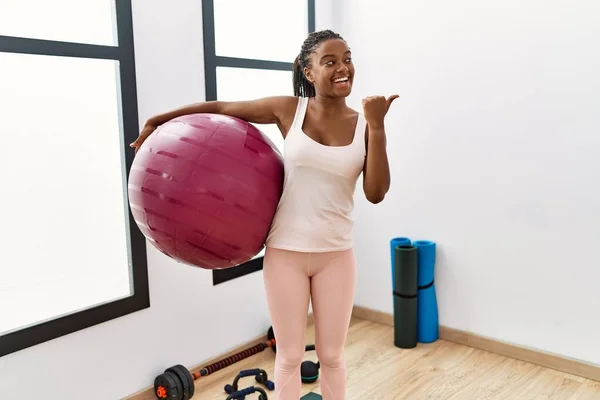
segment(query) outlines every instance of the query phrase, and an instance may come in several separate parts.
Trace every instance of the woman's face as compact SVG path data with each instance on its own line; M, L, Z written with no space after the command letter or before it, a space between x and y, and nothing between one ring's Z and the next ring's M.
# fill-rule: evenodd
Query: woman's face
M355 71L354 66L352 62L350 50L345 41L338 39L330 39L320 44L314 53L311 54L311 67L304 69L308 80L314 85L317 94L327 97L346 97L350 95Z

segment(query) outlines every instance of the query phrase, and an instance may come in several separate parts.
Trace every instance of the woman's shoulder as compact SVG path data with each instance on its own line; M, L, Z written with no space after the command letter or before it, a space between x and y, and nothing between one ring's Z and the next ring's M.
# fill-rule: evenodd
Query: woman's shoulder
M291 113L295 114L296 109L298 105L302 98L297 96L291 96L287 95L289 96L277 96L276 98L279 103L280 108L287 114Z
M264 97L259 100L260 104L264 106L272 114L274 114L278 121L284 121L289 119L290 115L294 116L298 102L298 98L294 96L284 95L279 96L272 96Z

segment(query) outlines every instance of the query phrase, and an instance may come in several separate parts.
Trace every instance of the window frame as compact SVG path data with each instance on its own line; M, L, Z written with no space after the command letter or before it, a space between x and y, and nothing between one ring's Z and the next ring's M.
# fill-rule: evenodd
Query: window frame
M120 108L119 112L123 139L122 146L126 170L124 181L128 177L135 154L128 145L137 138L139 131L132 11L131 0L115 0L113 5L119 45L102 45L0 35L0 53L13 53L114 60L118 62L119 74ZM146 245L146 239L138 228L132 214L131 209L127 206L128 218L127 222L131 256L130 277L133 281L133 294L125 298L108 302L44 322L0 335L0 357L124 316L150 307ZM123 181L124 194L127 199L127 182Z
M206 101L210 101L217 100L217 67L227 67L282 71L289 71L291 75L293 68L293 62L285 62L257 59L241 58L216 55L215 33L214 0L202 0L203 26L204 63L205 73L205 95ZM217 270L213 270L213 286L221 284L246 275L262 270L264 257L261 256L231 268ZM315 31L315 0L307 0L308 32L310 33Z

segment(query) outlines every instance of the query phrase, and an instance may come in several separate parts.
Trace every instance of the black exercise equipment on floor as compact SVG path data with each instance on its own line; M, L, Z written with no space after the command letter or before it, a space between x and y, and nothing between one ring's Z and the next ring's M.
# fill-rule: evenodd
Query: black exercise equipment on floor
M268 379L267 372L263 369L250 369L240 371L234 380L232 384L225 385L224 389L226 393L230 394L239 390L239 380L244 377L254 376L256 382L264 385L270 391L274 390L274 383Z
M157 400L190 400L194 396L195 388L194 381L200 378L206 376L260 352L269 347L276 353L276 341L273 328L269 327L267 334L268 340L248 348L233 355L206 366L196 372L192 373L182 365L176 365L168 368L161 374L156 377L154 383L154 394ZM224 390L228 395L227 400L237 399L242 400L248 395L254 393L259 393L258 400L268 400L267 393L261 387L251 386L240 389L238 383L242 377L254 375L256 382L263 385L269 390L274 390L274 383L268 379L266 371L259 369L241 370L231 385L226 385ZM302 361L301 368L301 378L303 383L313 383L319 378L320 361ZM305 345L305 351L315 351L315 344Z
M252 386L238 391L234 392L227 397L226 400L234 400L232 399L244 400L246 396L255 393L259 393L259 395L258 400L268 400L268 397L265 391L261 388Z
M200 378L211 374L219 370L260 352L274 344L274 340L269 340L250 347L233 355L206 366L193 374L182 365L177 365L166 369L164 373L155 378L154 387L154 395L159 400L188 400L192 398L194 394L194 381Z
M322 400L322 396L319 394L312 392L310 392L300 398L300 400Z
M315 362L308 360L302 362L301 367L301 379L303 383L313 383L318 379L319 375L320 363L319 361ZM307 346L307 350L314 350L314 345Z
M194 380L188 369L181 365L175 365L165 370L165 372L155 378L154 387L154 393L158 399L179 400L187 400L192 398L195 389Z

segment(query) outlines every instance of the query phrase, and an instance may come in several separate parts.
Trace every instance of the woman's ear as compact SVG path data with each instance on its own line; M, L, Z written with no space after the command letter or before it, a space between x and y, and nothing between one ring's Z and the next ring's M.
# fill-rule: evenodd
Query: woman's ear
M310 68L304 68L304 74L307 80L312 83L314 82L314 77Z

